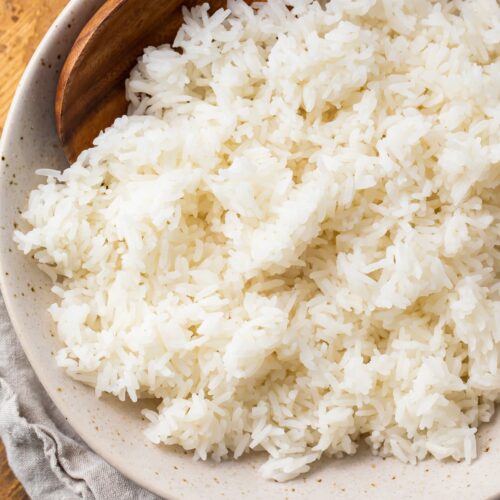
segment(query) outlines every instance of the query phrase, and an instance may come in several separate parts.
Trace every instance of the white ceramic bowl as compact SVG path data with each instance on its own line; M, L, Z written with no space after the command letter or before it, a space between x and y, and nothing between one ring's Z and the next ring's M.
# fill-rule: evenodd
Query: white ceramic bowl
M49 290L49 281L37 268L33 260L19 253L12 242L12 230L18 224L23 227L18 213L25 208L28 194L42 180L34 174L35 169L43 167L64 168L66 163L55 132L53 113L54 95L60 67L76 35L103 0L72 0L45 37L25 73L11 108L2 139L0 175L0 285L14 326L25 351L40 380L59 409L89 446L121 472L142 486L162 496L172 499L234 498L239 499L335 499L364 497L389 499L434 498L486 498L500 492L500 427L492 423L480 429L479 458L471 465L428 460L416 466L406 465L394 459L383 460L370 455L366 450L355 456L340 460L324 460L306 477L284 484L263 480L256 470L264 457L255 454L237 462L231 461L221 464L194 462L190 456L180 451L147 443L142 433L145 424L140 415L141 405L120 402L110 397L96 399L91 389L72 380L56 367L52 354L58 346L46 308L54 299Z

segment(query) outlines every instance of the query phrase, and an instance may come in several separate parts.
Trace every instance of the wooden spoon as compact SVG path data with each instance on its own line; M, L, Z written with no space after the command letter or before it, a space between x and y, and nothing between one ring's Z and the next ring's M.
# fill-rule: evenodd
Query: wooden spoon
M111 125L116 118L126 113L125 81L138 58L146 47L172 42L182 22L182 6L193 7L205 0L107 0L82 30L69 54L61 73L55 103L55 114L57 131L67 158L71 164L83 150L91 146L94 138L105 128ZM211 9L217 9L225 4L225 0L211 0Z

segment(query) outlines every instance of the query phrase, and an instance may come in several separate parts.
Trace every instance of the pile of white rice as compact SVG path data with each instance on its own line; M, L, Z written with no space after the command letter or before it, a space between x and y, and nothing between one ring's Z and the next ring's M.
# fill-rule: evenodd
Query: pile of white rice
M200 459L238 457L250 450L264 450L270 455L260 471L266 477L284 481L307 471L322 455L354 454L361 439L377 454L413 463L428 456L470 461L476 457L476 426L491 418L500 387L500 7L496 0L332 0L324 6L313 0L274 0L249 6L240 0L229 0L228 8L209 16L207 4L185 12L185 21L172 46L148 48L126 84L131 111L95 140L95 145L62 173L46 170L47 182L32 192L25 217L34 229L14 234L21 251L34 253L42 268L56 279L53 290L60 300L49 309L65 347L57 353L57 363L76 379L122 398L156 397L163 400L156 411L143 412L151 422L146 435L155 443L178 444Z

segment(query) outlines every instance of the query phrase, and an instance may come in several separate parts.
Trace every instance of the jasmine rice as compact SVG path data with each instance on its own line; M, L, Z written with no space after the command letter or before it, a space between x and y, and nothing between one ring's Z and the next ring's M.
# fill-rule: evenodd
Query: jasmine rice
M125 85L131 108L64 172L42 170L48 180L32 192L24 217L33 228L14 235L21 251L32 254L53 280L57 301L49 308L64 347L57 353L57 363L72 377L125 400L152 396L162 400L156 411L143 411L150 422L146 435L155 443L178 444L201 459L237 458L251 450L265 450L269 456L260 473L283 482L305 472L320 456L353 454L364 440L376 454L414 463L427 456L470 461L475 458L477 425L490 419L500 392L500 5L494 0L435 1L427 0L332 0L323 5L313 0L274 0L249 6L240 0L229 0L227 9L209 15L207 4L184 12L184 23L171 46L147 49Z

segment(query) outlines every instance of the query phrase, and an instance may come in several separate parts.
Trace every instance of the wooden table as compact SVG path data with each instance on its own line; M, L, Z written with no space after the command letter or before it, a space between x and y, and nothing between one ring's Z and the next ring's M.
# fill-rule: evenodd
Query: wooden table
M57 15L66 4L68 0L0 0L0 65L2 72L0 79L0 133L1 133L8 109L17 85L24 69L36 47L46 31ZM0 442L0 499L11 500L27 500L28 496L9 468L3 446Z

